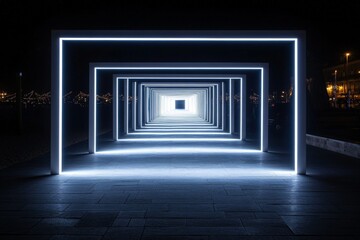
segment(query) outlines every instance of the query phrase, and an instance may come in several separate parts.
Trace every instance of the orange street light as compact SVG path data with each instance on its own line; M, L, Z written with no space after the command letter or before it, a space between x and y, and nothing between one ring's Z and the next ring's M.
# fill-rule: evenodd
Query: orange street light
M349 83L348 68L348 64L349 56L352 55L348 52L345 53L346 58L345 73L347 85L347 108L350 109L350 94Z
M337 70L335 70L334 73L334 85L333 89L334 99L334 107L337 108Z

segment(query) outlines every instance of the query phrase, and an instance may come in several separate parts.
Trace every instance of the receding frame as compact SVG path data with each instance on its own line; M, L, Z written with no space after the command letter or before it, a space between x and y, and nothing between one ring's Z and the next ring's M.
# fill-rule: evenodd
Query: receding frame
M157 86L159 84L153 83L141 83L140 91L139 96L140 94L139 100L140 104L138 116L139 115L141 116L137 119L143 119L142 114L142 86L144 85L149 86L149 85L153 86ZM216 86L217 90L216 92L213 88L213 94L215 94L220 95L219 90L219 85L221 84L216 83L218 84L205 84L215 88ZM116 85L119 79L120 78L114 78L113 83L113 89L117 89ZM217 129L219 126L219 119L216 119L216 123L215 128ZM129 135L136 134L137 130L138 129L133 129L136 131L134 132L128 132L127 134ZM147 74L145 78L149 80L153 78L151 77ZM133 95L137 95L136 91L137 93L136 87L133 91ZM172 87L180 85L177 83L175 84L171 84ZM117 109L115 105L114 108L113 112L115 113ZM133 112L137 112L134 109L138 106L133 106ZM192 82L187 84L192 86L195 84ZM114 91L112 95L118 95L118 93ZM118 127L114 125L113 129L119 128ZM150 133L153 134L165 134L163 133ZM133 82L134 86L137 86L136 82ZM145 124L145 126L149 126L152 124ZM205 132L200 133L206 135L207 133ZM117 119L112 122L117 123ZM208 124L204 124L209 126L212 124L210 123ZM221 129L218 130L224 131L223 130L223 125ZM194 85L198 85L202 83L197 83ZM178 133L174 132L170 134L176 134ZM217 108L220 108L218 107L219 103L217 103ZM139 125L141 125L140 121L138 121ZM141 134L145 134L145 132L141 132ZM213 105L215 101L213 98ZM135 115L134 119L137 118ZM116 139L115 135L113 138ZM187 83L183 83L181 84L185 84ZM135 105L137 105L135 101ZM138 79L138 78L139 77L135 78ZM224 105L224 104L225 103L221 104ZM116 76L118 75L113 75ZM222 108L223 110L223 105Z
M212 80L227 80L231 79L235 80L239 80L240 84L240 91L242 90L241 87L245 85L246 79L245 75L233 75L225 74L221 75L217 74L205 74L201 75L197 74L196 75L192 74L146 74L148 75L140 74L117 74L113 76L114 80L113 85L113 90L118 88L118 80L121 79L127 81L126 79L137 79L141 80L162 79L179 79L186 80L184 79L193 80L209 79ZM162 83L146 83L146 85L156 86L157 85L165 85ZM243 130L240 134L240 139L245 138L245 131ZM118 118L114 116L113 119L113 123L118 123ZM176 86L179 84L175 83L173 84L164 84L170 86ZM118 115L116 112L118 107L114 106L114 114ZM198 82L197 85L209 85L204 83ZM114 124L113 129L118 129L118 125ZM113 95L118 95L117 91L113 91ZM193 82L188 81L188 85L193 85ZM114 134L114 139L118 139L117 134ZM215 128L218 128L218 119L216 124ZM234 123L229 122L229 127ZM219 84L211 83L210 85L217 85ZM118 102L114 101L113 104L118 104ZM140 93L140 104L141 102L141 95ZM123 104L126 106L129 104L125 103ZM228 109L231 109L231 103ZM232 92L231 88L230 84L230 92ZM246 93L242 93L244 97ZM124 123L128 120L124 119ZM140 84L145 86L145 83ZM241 109L244 109L243 105ZM229 110L229 111L231 115L231 110ZM229 120L232 120L231 116ZM224 105L224 100L222 104ZM123 116L126 118L128 116ZM224 106L221 108L224 109ZM223 126L222 129L223 132ZM228 130L231 131L231 129Z
M140 107L142 113L143 108L142 104L143 104L141 100L143 100L142 97L142 87L151 89L155 94L165 91L174 91L169 89L177 88L175 89L181 89L181 91L185 91L185 89L187 89L186 91L195 91L190 89L192 88L188 86L187 86L183 88L182 86L177 87L175 86L171 86L171 84L170 83L166 84L159 84L161 85L155 84L141 83L140 86L140 94L139 92L140 98L140 103L139 109ZM149 127L156 128L152 126L171 125L182 125L180 124L160 124L162 123L155 124L150 122L148 123L145 122L140 124L140 128L144 127L145 128ZM196 86L195 85L191 85L193 88L194 86L200 89L197 90L198 95L200 91L203 95L208 92L209 88L211 88L215 86L206 87L198 85ZM209 126L212 124L208 122L209 123L198 124L194 124L197 125ZM143 120L141 114L139 121ZM201 86L203 88L200 90ZM189 124L187 125L191 125L193 124ZM143 92L146 93L146 91ZM137 131L137 129L134 130ZM136 104L135 107L136 109Z
M176 90L181 89L181 91L194 91L190 89L192 88L190 87L203 88L202 90L198 89L198 93L199 91L202 93L206 93L205 96L208 96L209 92L209 89L214 87L218 85L214 84L211 84L199 83L187 82L189 83L180 83L182 84L174 83L141 83L140 86L141 84L140 90L142 90L142 86L146 87L147 88L151 88L155 92L159 91L160 92L165 90L166 91L172 91L165 88L173 89L176 88ZM149 123L145 123L144 125L154 125L150 123ZM209 123L207 124L199 124L202 125L212 125ZM156 125L168 125L166 124L154 124ZM139 93L141 99L142 95L142 94ZM183 84L188 84L185 86L181 85ZM142 103L142 101L140 101L140 106ZM207 116L204 118L206 121ZM160 88L160 89L157 88L161 87ZM143 80L145 79L140 79Z
M168 87L171 89L176 87L176 89L185 87L186 88L191 88L188 86L196 87L198 88L206 86L209 87L209 86L212 87L216 86L216 84L212 84L198 83L189 82L187 83L182 83L180 84L176 83L141 83L140 85L140 89L139 93L138 93L140 97L138 98L140 103L139 105L140 111L139 110L140 116L139 118L142 120L142 94L142 86L147 87L152 87L150 88L156 90L156 86L157 87L165 88ZM138 79L143 80L149 80L149 81L153 78L146 78L148 77L143 78L141 77ZM150 125L154 125L150 123L146 123L144 124L140 124L140 126L145 125L143 126ZM212 125L209 123L207 124L199 124L202 125ZM209 89L205 88L205 90L200 90L203 92ZM157 125L168 125L166 124L154 124ZM135 107L134 111L136 114L136 104ZM182 84L189 84L185 86L181 85ZM158 78L161 79L163 78Z
M90 88L89 99L89 153L96 153L97 151L96 117L97 113L96 100L96 95L97 77L98 71L106 71L113 70L122 71L130 69L134 71L147 69L148 70L175 70L182 71L197 70L210 71L236 70L238 71L251 70L260 72L261 94L263 97L261 102L260 145L260 150L255 151L264 152L268 150L268 94L268 63L232 63L231 65L223 63L140 63L136 63L134 67L134 63L91 63L89 68L90 74L90 79L89 84ZM203 78L207 78L211 76L215 79L217 78L222 79L227 78L229 81L229 95L233 99L232 80L240 80L241 92L245 91L245 74L223 74L219 75L213 74L197 74L197 76L201 75ZM135 74L131 75L126 76L122 75L114 75L119 77L125 81L125 86L124 95L125 101L124 105L128 106L129 86L129 78ZM229 111L231 115L229 119L230 132L233 132L233 116L232 111ZM241 110L242 117L240 117L240 123L244 126L239 129L245 129L245 114ZM126 127L128 124L128 108L129 107L125 107L124 112L125 116L124 121ZM113 106L114 113L118 116L117 110L119 106ZM117 89L119 88L115 85L117 82L113 80L113 89ZM185 74L173 74L184 78ZM246 132L242 131L239 136L245 136ZM232 103L230 100L229 109L232 109ZM152 74L147 74L149 79ZM157 78L158 74L151 77ZM118 96L118 91L113 93ZM187 74L187 76L191 76L191 74ZM137 74L135 78L139 78ZM221 89L225 89L223 85Z
M63 75L64 64L63 60L64 42L97 42L101 41L106 42L112 41L113 42L133 41L138 42L164 42L168 41L179 42L234 42L240 44L246 42L276 42L293 43L293 55L294 68L293 72L294 80L294 89L293 93L294 101L294 171L298 174L306 174L306 80L306 37L304 31L100 31L52 31L52 89L51 132L51 174L61 174L62 170L62 136L63 128L62 117Z
M240 130L239 137L241 141L244 137L245 139L246 129L244 118L246 116L244 110L246 106L242 104L245 100L245 89L246 75L225 75L207 74L203 75L183 74L171 74L173 75L165 74L152 74L148 75L138 74L134 75L134 74L128 75L130 74L122 75L117 74L113 76L113 95L116 96L119 94L117 92L119 79L126 81L130 79L144 80L157 79L165 79L198 80L202 79L215 80L229 80L230 93L232 92L231 88L232 88L231 80L239 80L240 91L242 98L241 97L241 109L239 129ZM116 99L113 103L113 136L114 140L119 140L118 133L118 124L119 120L118 107L118 98L114 98ZM198 86L205 85L218 85L218 83L195 83L188 81L188 85L194 85ZM159 83L146 83L151 86L157 86L161 85L170 86L178 86L178 83L169 84ZM229 117L229 126L234 124L232 117ZM230 116L232 111L231 108L234 107L230 103L229 108ZM128 107L128 103L125 102L124 105ZM214 134L219 134L219 132L215 132ZM222 105L224 105L224 101L222 101ZM128 118L128 116L124 116L124 118ZM214 127L218 128L218 124ZM140 84L145 85L145 82ZM228 130L231 131L233 127ZM96 145L94 148L96 152ZM217 109L219 104L217 103ZM136 132L131 134L137 134ZM97 136L96 132L94 135ZM212 133L207 133L208 135ZM136 109L133 110L136 112ZM230 132L227 134L231 134ZM221 107L224 108L224 106Z
M268 150L268 105L266 99L268 99L268 63L178 63L90 63L89 69L90 73L89 86L90 84L89 103L89 153L97 153L96 132L96 93L97 79L98 71L104 71L115 70L119 71L132 70L175 70L179 71L186 70L200 70L205 71L210 70L234 70L238 71L251 70L260 72L261 94L263 97L261 102L260 141L260 151L264 152ZM199 74L195 75L187 74L173 74L173 77L180 77L182 80L186 75L192 79L197 77L199 79L204 78L225 79L229 79L229 95L233 98L234 93L232 89L232 80L240 80L240 91L243 97L245 96L246 80L245 74ZM137 79L141 74L120 74L113 76L113 90L118 88L118 80L121 79L125 82L124 96L125 102L124 115L124 125L128 126L128 113L129 79L133 78ZM246 136L245 123L246 113L242 111L240 118L240 140ZM229 133L233 133L234 124L232 110L230 110L229 124L230 128ZM118 100L113 107L113 112L118 119ZM147 78L159 78L159 74L147 74ZM113 138L119 141L118 134L118 130L115 130L115 136L113 130ZM230 100L229 109L234 108ZM118 120L113 117L113 122L118 123ZM118 129L118 125L113 125L113 129ZM119 92L115 91L112 93L117 96ZM240 109L247 109L241 105ZM126 134L130 133L125 129ZM168 74L165 78L170 78ZM243 100L241 104L245 101Z

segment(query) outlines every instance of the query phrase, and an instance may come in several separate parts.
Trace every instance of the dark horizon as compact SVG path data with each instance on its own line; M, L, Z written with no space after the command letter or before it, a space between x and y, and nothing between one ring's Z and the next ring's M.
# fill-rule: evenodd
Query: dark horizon
M0 78L0 90L12 91L16 89L15 79L19 71L23 72L23 90L35 90L42 92L50 91L50 43L51 31L57 29L68 30L72 29L83 30L91 29L104 30L266 30L305 30L307 34L307 75L312 78L322 80L322 69L326 66L336 65L344 61L343 55L347 50L352 53L350 60L359 59L358 36L356 32L360 28L357 13L360 3L351 1L306 1L301 4L287 1L267 1L259 0L240 4L212 1L192 3L184 2L167 3L157 2L147 3L127 1L116 3L104 1L86 2L79 1L75 2L58 0L49 2L45 1L26 2L18 1L0 1L0 14L3 36L0 41L3 47L1 51Z

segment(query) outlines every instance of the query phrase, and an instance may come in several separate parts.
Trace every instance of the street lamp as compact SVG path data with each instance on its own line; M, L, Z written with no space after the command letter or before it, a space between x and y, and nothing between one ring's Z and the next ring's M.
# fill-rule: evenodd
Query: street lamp
M345 73L347 85L347 108L350 109L350 94L349 83L348 68L348 62L350 54L351 53L347 52L345 53L346 59Z
M19 72L17 78L17 86L18 84L17 89L16 99L17 105L17 123L18 133L21 134L22 134L23 128L22 111L22 106L23 102L22 95L22 76L23 76L22 72Z
M333 88L334 102L334 107L337 108L337 70L335 70L334 73L334 84Z

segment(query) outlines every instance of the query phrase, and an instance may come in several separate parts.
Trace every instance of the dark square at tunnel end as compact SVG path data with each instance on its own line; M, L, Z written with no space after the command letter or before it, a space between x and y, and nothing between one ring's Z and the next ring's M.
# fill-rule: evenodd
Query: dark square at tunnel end
M185 100L175 100L175 109L178 110L184 110L185 108Z

